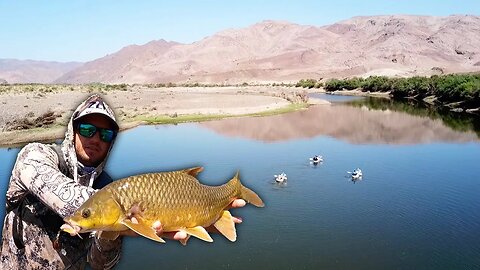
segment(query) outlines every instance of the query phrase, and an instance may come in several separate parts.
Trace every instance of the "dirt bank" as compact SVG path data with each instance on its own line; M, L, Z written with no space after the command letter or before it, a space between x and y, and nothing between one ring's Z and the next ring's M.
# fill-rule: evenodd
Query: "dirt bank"
M160 116L177 117L183 115L223 115L227 116L266 112L287 107L294 102L301 102L307 93L304 89L284 87L199 87L187 88L183 87L161 88L149 88L141 86L134 86L121 90L116 89L107 91L89 88L84 86L60 86L53 88L47 86L43 88L38 86L25 89L18 86L15 90L0 93L0 145L16 145L34 141L52 140L62 138L66 124L76 106L90 94L99 92L112 107L116 114L122 130L140 124L139 119Z

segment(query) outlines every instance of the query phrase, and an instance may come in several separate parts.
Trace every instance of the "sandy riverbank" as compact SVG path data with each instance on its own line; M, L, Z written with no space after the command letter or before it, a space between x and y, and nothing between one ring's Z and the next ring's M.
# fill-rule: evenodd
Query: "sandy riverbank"
M130 128L143 123L142 120L159 117L176 119L186 115L195 116L215 115L217 118L235 116L240 116L257 113L263 113L289 107L294 102L299 102L307 92L304 88L274 87L204 87L187 88L183 87L163 88L148 88L140 86L133 86L124 91L119 90L101 91L102 95L115 111L122 129ZM0 145L6 146L23 144L34 141L41 141L59 139L63 137L65 126L75 107L89 95L94 92L83 88L75 89L68 90L42 91L37 90L29 91L13 91L0 94L0 128ZM311 100L312 103L328 104L328 102L316 100Z

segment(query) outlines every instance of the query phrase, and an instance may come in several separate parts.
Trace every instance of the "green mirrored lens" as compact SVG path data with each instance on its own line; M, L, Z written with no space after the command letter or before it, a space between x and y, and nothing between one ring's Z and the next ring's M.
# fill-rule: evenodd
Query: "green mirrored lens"
M82 123L83 124L79 124L78 129L79 134L85 137L86 137L90 138L94 136L97 131L99 131L101 140L108 143L112 141L115 137L117 133L113 130L109 129L98 128L92 124Z
M115 133L113 130L105 129L101 129L100 132L100 139L104 141L105 142L110 142L114 139Z
M82 136L90 138L91 137L95 134L96 130L97 130L96 127L90 124L80 124L79 127L79 132Z

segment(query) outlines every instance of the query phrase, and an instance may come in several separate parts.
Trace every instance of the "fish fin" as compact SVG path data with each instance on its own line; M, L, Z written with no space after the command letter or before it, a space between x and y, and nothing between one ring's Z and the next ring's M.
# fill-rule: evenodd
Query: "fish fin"
M242 185L241 188L241 195L240 197L249 203L250 203L258 207L264 207L264 203L260 197L253 191L246 187Z
M97 234L97 238L105 239L110 240L114 240L118 238L119 234L119 232L117 231L99 231Z
M194 236L202 240L209 242L213 242L213 240L206 230L201 226L196 226L196 227L180 229L190 235Z
M188 240L190 239L190 235L187 234L187 237L184 239L180 240L180 242L184 247L186 245Z
M201 172L202 172L204 168L200 166L199 167L195 167L182 170L182 172L192 176L195 177Z
M236 241L236 236L237 238L236 232L235 225L233 221L232 216L229 211L223 211L222 215L219 220L217 220L214 224L215 228L223 235L229 240L233 242Z
M165 243L165 241L157 235L155 230L149 226L145 224L141 218L137 218L138 222L139 223L134 223L130 220L128 219L124 219L121 223L137 233L145 237L158 242Z
M229 184L233 185L236 187L240 186L240 198L258 207L264 207L264 204L260 197L253 191L243 185L240 180L239 175L239 171L237 171L234 177L230 180Z

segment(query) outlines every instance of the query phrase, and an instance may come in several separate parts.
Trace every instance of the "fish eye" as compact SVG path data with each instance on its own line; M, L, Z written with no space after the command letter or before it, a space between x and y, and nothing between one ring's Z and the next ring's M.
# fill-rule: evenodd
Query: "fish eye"
M82 214L83 219L84 218L88 218L90 215L91 214L90 209L86 208L88 209L84 209L81 214Z

